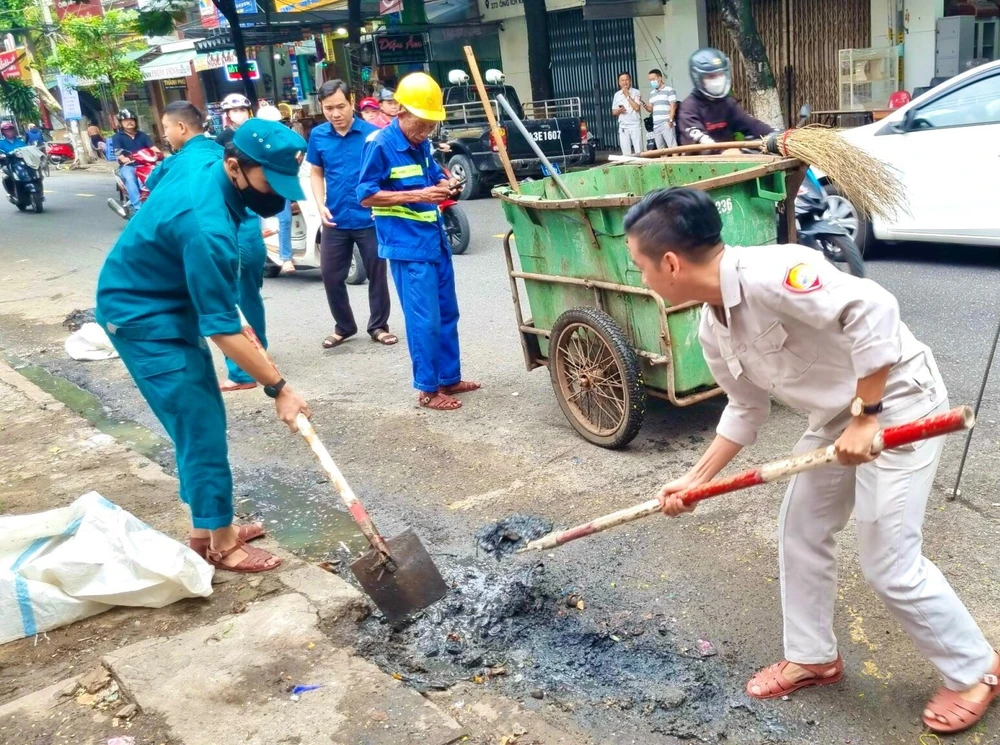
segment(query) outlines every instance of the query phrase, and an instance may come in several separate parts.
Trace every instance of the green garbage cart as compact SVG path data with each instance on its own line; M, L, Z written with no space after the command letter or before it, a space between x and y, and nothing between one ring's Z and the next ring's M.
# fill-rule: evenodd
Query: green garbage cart
M511 228L503 241L515 311L527 370L547 366L559 405L574 428L586 439L605 448L623 447L639 433L649 395L683 408L721 393L704 360L699 339L700 308L695 304L671 306L641 283L641 274L629 257L623 224L626 211L646 193L662 187L684 185L709 191L722 216L724 241L734 245L759 245L777 242L781 211L783 228L794 240L794 198L805 171L800 161L766 156L708 156L609 164L561 176L573 198L567 198L551 178L520 184L520 194L505 186L494 189ZM521 298L519 280L527 296L527 313ZM512 251L516 251L520 266L516 268Z

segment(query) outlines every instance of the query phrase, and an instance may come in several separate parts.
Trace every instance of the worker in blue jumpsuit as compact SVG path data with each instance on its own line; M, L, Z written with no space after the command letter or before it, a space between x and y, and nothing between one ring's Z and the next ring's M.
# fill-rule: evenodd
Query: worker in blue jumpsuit
M151 192L169 173L180 168L179 164L191 161L222 160L224 147L204 135L204 116L198 108L184 100L166 105L162 118L165 135L176 154L167 158L149 175L146 185ZM238 240L240 255L238 278L238 305L263 346L267 348L265 311L261 291L267 251L262 236L259 216L246 209L240 218ZM257 383L230 358L226 357L228 379L219 386L223 392L256 388ZM226 141L233 139L231 134Z
M278 566L278 558L245 542L255 526L233 526L232 478L227 456L225 411L206 337L256 379L275 402L278 417L294 431L298 414L309 416L309 408L242 332L243 327L237 302L237 278L239 270L238 225L247 208L264 215L277 214L286 199L303 199L297 172L307 143L298 135L277 123L259 122L238 133L221 159L195 158L177 162L150 195L145 208L130 221L108 256L98 279L96 314L140 391L174 443L181 497L192 513L192 548L197 542L210 564L233 571L260 572Z
M357 194L360 204L373 210L380 257L388 260L404 315L407 341L420 407L445 411L461 408L461 402L453 396L479 389L480 383L462 380L458 331L459 315L451 253L438 204L457 193L458 181L449 180L431 157L428 137L445 117L442 90L428 74L416 71L401 79L394 96L402 108L397 118L385 128L371 134L363 154Z

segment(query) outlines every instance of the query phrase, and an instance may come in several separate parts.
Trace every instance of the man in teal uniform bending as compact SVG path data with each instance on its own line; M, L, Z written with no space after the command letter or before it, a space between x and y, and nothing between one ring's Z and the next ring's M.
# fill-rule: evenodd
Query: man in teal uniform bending
M225 412L206 336L258 381L275 403L278 417L294 431L296 417L310 411L244 334L236 298L239 268L238 224L246 208L262 215L276 215L286 200L304 198L298 179L299 163L307 145L301 137L277 123L261 122L238 133L221 159L194 159L169 174L150 195L144 208L131 220L109 254L98 281L96 314L141 392L175 444L181 499L191 508L193 545L216 567L245 572L265 571L279 565L277 557L244 542L261 534L260 526L233 526L232 478L227 456Z
M204 136L204 114L188 101L177 101L166 106L162 118L165 135L175 153L160 164L147 178L147 188L151 191L172 172L185 170L184 164L201 163L223 159L224 148L216 141ZM237 287L237 302L244 316L263 346L267 348L265 311L261 291L267 251L263 238L260 217L247 209L239 218L238 240L240 259ZM224 392L256 388L257 383L230 358L226 357L228 379L220 385L220 390Z

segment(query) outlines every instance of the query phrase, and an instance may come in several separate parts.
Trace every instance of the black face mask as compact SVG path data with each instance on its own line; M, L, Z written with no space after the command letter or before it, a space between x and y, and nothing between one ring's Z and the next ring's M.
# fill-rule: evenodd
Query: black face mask
M259 216L266 218L274 217L284 209L286 199L275 192L261 192L252 186L245 172L241 167L241 171L248 186L240 188L233 179L233 184L245 206Z

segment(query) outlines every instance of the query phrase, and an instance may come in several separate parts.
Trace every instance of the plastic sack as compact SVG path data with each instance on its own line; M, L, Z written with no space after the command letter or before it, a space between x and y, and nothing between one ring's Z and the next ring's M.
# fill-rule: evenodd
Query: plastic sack
M118 356L105 330L98 323L91 322L83 324L81 328L69 336L64 345L65 350L68 356L77 361L90 361L110 359Z
M213 568L186 546L157 531L95 492L89 492L68 506L40 513L0 517L0 644L54 629L105 611L116 605L158 608L188 597L208 597L212 592Z

